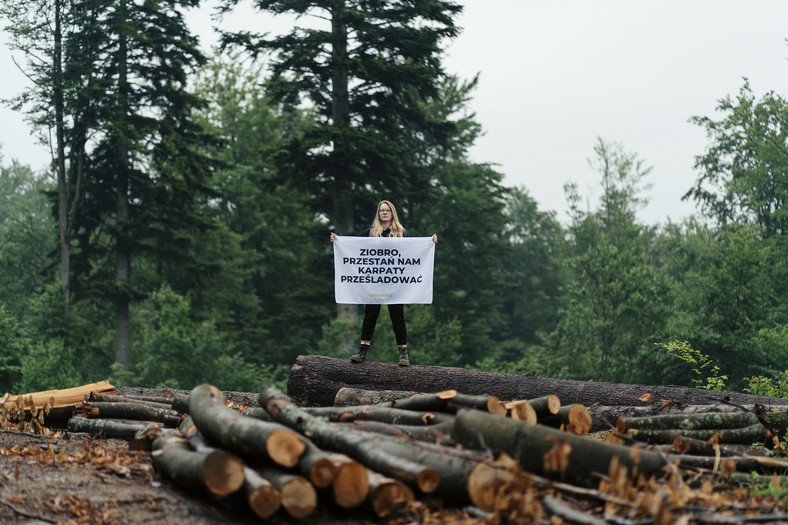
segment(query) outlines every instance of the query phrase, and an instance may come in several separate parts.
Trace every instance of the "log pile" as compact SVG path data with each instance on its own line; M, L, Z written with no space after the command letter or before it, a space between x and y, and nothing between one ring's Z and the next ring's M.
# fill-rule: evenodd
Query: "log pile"
M389 389L384 395L360 388L337 391L335 406L301 406L272 386L263 387L254 406L236 405L212 385L199 385L188 395L161 401L117 396L89 396L68 425L71 429L127 439L138 448L150 448L155 469L175 484L210 498L240 498L253 514L263 519L278 515L297 520L307 520L327 504L337 513L349 508L369 512L379 520L403 518L414 523L423 519L425 501L442 501L454 520L524 523L549 522L694 523L713 513L720 515L736 510L708 496L713 487L728 487L745 479L767 479L788 469L788 462L756 454L766 452L727 440L731 429L745 429L762 423L752 411L724 414L708 412L697 415L620 418L606 441L586 435L591 426L591 412L579 402L563 403L557 394L505 401L491 395L450 390L432 393ZM773 502L748 508L753 520L779 521L788 518L788 508ZM655 440L653 432L671 433L674 441ZM690 433L702 430L713 432L707 440ZM757 438L766 438L769 432L763 425Z

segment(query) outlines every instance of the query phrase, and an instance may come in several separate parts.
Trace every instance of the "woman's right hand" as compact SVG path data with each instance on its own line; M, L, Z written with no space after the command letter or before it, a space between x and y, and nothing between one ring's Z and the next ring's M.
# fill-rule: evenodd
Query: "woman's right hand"
M337 236L334 232L331 232L330 235L330 242L332 242L332 243L336 240Z

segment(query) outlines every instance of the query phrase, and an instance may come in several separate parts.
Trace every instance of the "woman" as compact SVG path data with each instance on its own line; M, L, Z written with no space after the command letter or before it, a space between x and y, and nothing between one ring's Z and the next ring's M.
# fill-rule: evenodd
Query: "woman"
M399 221L395 207L389 200L382 200L377 207L377 212L372 226L363 232L360 236L381 237L406 237L407 233ZM404 304L389 304L388 308L399 352L399 366L410 366L407 350L407 333L404 315ZM381 307L381 304L366 304L365 309L359 351L351 357L351 362L365 362ZM331 243L335 241L336 234L332 232L330 236ZM433 234L432 241L437 244L437 235Z

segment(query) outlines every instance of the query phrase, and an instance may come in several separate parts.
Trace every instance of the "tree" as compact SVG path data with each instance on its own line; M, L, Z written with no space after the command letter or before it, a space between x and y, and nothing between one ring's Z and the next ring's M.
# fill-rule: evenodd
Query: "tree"
M271 37L248 33L224 35L224 43L242 45L254 55L271 51L271 77L267 89L274 101L296 106L305 100L313 104L317 124L302 136L291 138L280 160L281 164L315 196L315 211L328 217L334 229L342 235L360 231L377 201L384 195L396 201L415 195L419 185L411 183L410 156L401 139L403 133L417 128L423 137L440 137L452 123L430 120L420 109L420 100L438 95L438 83L443 73L439 59L441 42L458 34L452 19L462 10L461 6L445 0L430 2L347 0L321 0L306 3L299 0L256 0L254 4L259 10L276 15L288 13L317 22L317 27L295 27L287 34ZM338 305L338 314L354 326L357 309L352 305ZM220 12L227 13L239 0L224 0Z
M606 381L653 381L659 371L647 365L655 353L654 345L662 331L666 307L660 300L666 290L664 284L646 256L650 233L636 222L637 207L645 201L640 196L644 179L650 170L637 155L624 152L622 145L606 143L600 139L595 146L596 162L591 164L600 171L603 192L596 212L584 212L579 208L580 197L574 185L567 187L573 221L569 229L571 249L569 263L571 278L567 285L567 304L556 329L548 338L546 359L553 359L551 372L587 379Z
M785 202L788 197L788 101L773 92L766 93L758 102L746 80L736 98L727 97L719 101L717 110L726 114L721 120L715 121L708 117L693 117L690 121L704 128L711 143L707 151L696 158L695 167L700 173L695 185L684 197L696 200L707 215L724 225L732 222L753 223L759 225L767 235L783 235L788 233L788 209Z
M132 280L133 256L150 255L161 266L183 263L190 253L189 246L195 239L194 233L209 227L209 223L201 213L202 202L208 193L206 183L211 165L199 151L208 140L191 120L191 110L201 102L187 91L187 73L204 62L195 39L186 29L181 10L196 5L193 0L172 0L158 3L130 0L106 3L83 0L72 7L81 14L82 31L73 33L68 37L69 66L85 72L82 76L95 80L68 99L78 112L83 108L79 101L91 104L90 119L84 123L84 129L89 130L91 147L84 160L83 205L79 208L77 238L79 253L76 269L82 288L115 303L115 360L125 368L129 367L129 308L132 301L146 293L145 283Z

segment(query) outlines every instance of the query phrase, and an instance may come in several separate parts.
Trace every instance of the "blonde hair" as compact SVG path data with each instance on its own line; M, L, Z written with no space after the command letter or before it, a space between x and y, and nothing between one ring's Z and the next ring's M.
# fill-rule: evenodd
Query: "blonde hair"
M396 209L390 201L386 200L382 200L378 204L376 209L375 218L369 234L372 237L380 237L384 229L379 219L379 211L382 204L388 204L391 210L391 222L389 228L390 230L389 237L405 237L405 230L399 222Z

